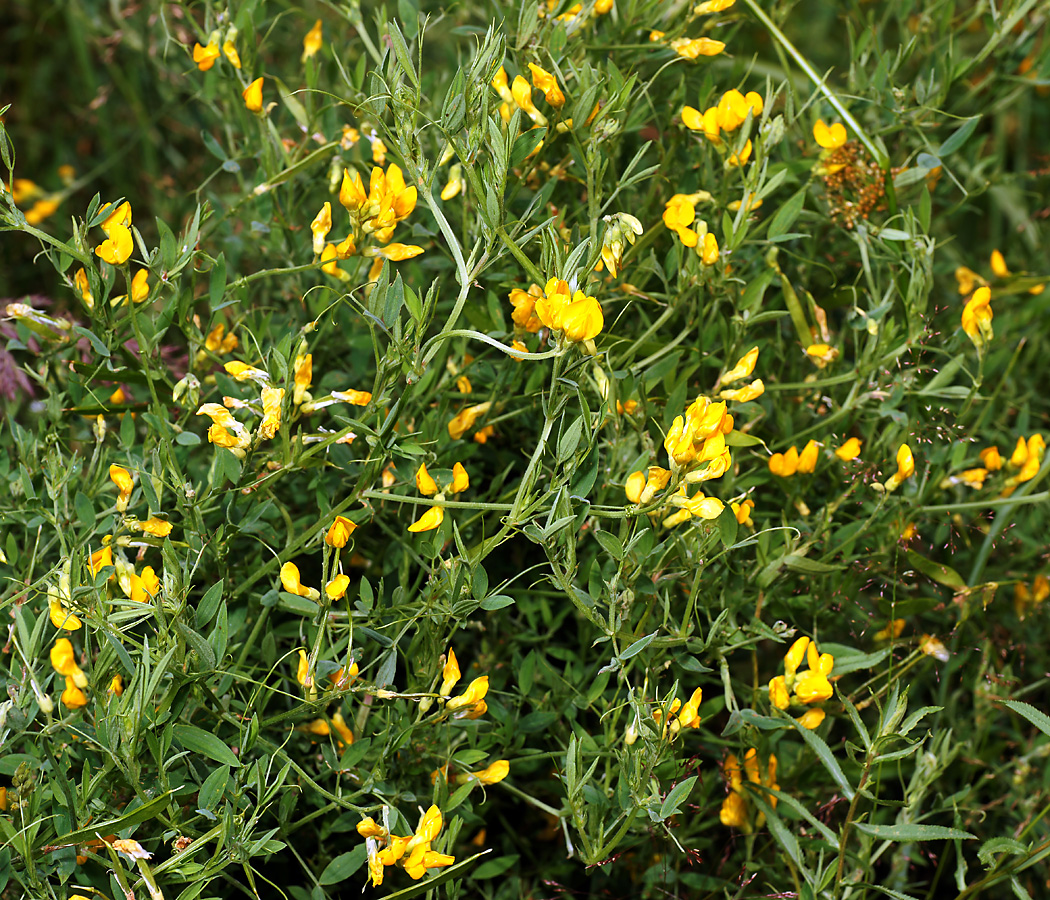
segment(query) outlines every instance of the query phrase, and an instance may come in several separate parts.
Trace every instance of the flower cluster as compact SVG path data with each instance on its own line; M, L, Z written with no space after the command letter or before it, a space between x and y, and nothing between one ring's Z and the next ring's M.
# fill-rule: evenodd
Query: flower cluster
M583 344L589 352L593 352L593 340L604 328L604 317L600 303L592 296L586 296L582 290L574 290L566 281L551 277L542 290L535 283L526 291L515 289L510 293L510 302L515 307L511 317L517 327L534 334L544 327L556 333L563 341Z
M764 99L756 92L750 91L746 95L735 89L731 89L723 94L716 105L709 107L701 113L698 109L688 105L682 108L681 118L684 125L692 131L701 133L712 143L721 149L725 146L724 137L740 128L750 115L755 119L764 111ZM752 152L752 144L749 138L739 151L731 154L727 160L727 166L741 166L748 161Z
M1014 589L1014 608L1019 619L1024 620L1030 610L1040 608L1044 602L1050 595L1050 580L1046 575L1040 574L1035 577L1030 588L1022 581L1016 581Z
M532 88L539 89L548 105L559 111L565 104L566 98L558 83L556 76L536 64L530 63L529 68L532 79L532 84L521 75L517 75L511 83L505 68L501 65L490 84L503 100L499 111L504 123L509 123L514 108L519 109L533 121L535 127L546 127L548 123L547 116L537 108L532 98ZM571 121L564 123L564 127L571 127Z
M428 869L448 866L456 862L453 856L436 852L431 849L432 842L436 840L443 824L442 815L437 806L432 806L423 814L413 835L402 837L391 833L388 827L376 823L373 818L367 817L357 824L357 831L366 841L368 868L373 888L382 884L386 868L395 865L401 866L414 881L424 877ZM388 814L384 808L385 818Z
M468 473L460 462L456 462L453 467L451 477L443 490L429 473L424 462L422 463L416 473L415 479L417 488L423 496L433 498L437 503L429 508L421 517L408 527L409 532L416 533L434 530L440 526L444 519L444 510L441 504L445 499L446 494L456 495L468 489L470 485Z
M385 260L400 261L413 258L424 252L423 248L391 241L397 225L408 217L416 207L418 193L415 185L407 185L400 167L392 163L384 170L378 166L373 166L367 190L359 172L344 169L338 202L349 212L350 232L341 241L326 243L326 238L333 225L331 203L326 201L311 224L313 252L323 261L322 270L329 275L346 282L351 276L338 266L338 261L357 255L374 259L367 280L375 281Z
M462 677L457 658L454 652L450 647L442 672L442 681L438 689L439 699L444 705L445 711L454 714L456 718L477 719L486 713L488 708L485 699L489 685L489 676L485 675L474 679L461 694L453 697L451 693Z
M704 265L713 265L718 261L720 254L717 238L710 232L706 220L696 220L696 205L701 202L707 202L713 199L707 191L699 191L692 194L675 194L666 202L662 220L668 229L674 231L684 246L694 249Z
M820 444L813 440L809 440L800 453L793 444L785 453L776 453L771 456L768 463L770 472L779 477L786 478L798 474L813 474L818 459Z
M633 245L637 236L643 233L642 223L634 216L623 212L605 216L603 220L609 226L606 230L604 235L601 253L602 261L612 277L616 276L618 270L621 266L625 245Z
M829 653L819 653L816 642L804 636L797 639L784 657L785 674L776 676L769 682L770 703L778 709L785 710L792 706L808 708L798 720L801 725L809 729L816 729L825 718L825 711L817 706L833 696L833 689L829 679L835 660ZM798 671L804 659L808 664L808 668L800 673Z
M736 756L732 754L727 755L723 768L728 784L729 790L720 808L720 820L723 825L738 829L748 834L765 823L765 814L756 810L748 803L744 793L744 775L752 785L779 790L779 786L776 781L777 761L776 756L771 754L768 759L765 773L761 773L757 751L752 747L745 755L743 771ZM777 804L777 797L767 794L764 799L774 809Z
M684 728L698 728L701 722L698 710L702 700L702 689L698 687L692 693L684 705L679 698L675 697L669 707L667 721L662 723L661 738L671 740ZM658 708L653 711L654 719L659 726L663 720L663 708Z

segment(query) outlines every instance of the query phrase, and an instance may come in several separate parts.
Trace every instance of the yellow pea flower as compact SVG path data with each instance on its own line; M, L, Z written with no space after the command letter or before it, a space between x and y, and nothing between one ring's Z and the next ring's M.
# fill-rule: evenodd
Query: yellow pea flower
M913 475L915 470L914 458L909 445L905 443L900 446L896 456L897 468L897 472L888 479L884 486L887 491L893 491L905 480Z
M806 636L802 636L795 640L784 657L785 675L787 681L791 682L794 676L806 655L810 642L810 638Z
M82 301L89 310L94 309L94 301L86 271L82 266L76 273L74 277L74 285L76 290Z
M65 676L65 686L60 699L65 706L70 709L77 709L86 706L88 701L86 695L73 677Z
M427 470L425 463L422 462L416 473L415 478L417 490L423 495L428 497L436 495L439 491L439 487Z
M762 379L757 379L748 384L738 389L722 390L719 395L722 400L738 402L748 402L756 399L764 394L764 383Z
M535 123L544 126L548 123L546 118L535 105L532 99L532 89L527 80L520 75L515 77L511 87L511 94L516 105Z
M173 529L173 525L170 521L156 517L152 517L144 521L137 521L128 523L131 528L156 537L167 537Z
M98 574L102 568L109 566L113 566L113 556L111 547L107 545L91 554L89 563L89 567L93 576Z
M377 257L397 262L413 258L425 252L423 247L395 242L382 247L367 248L364 255L372 257Z
M979 451L979 456L986 469L990 471L997 471L1001 469L1003 465L1002 458L998 449L995 445Z
M220 50L217 40L217 36L213 34L206 46L202 46L198 43L195 43L192 53L194 61L200 71L206 71L213 67L220 54Z
M537 65L529 62L529 68L532 75L533 86L544 93L546 101L551 105L559 109L564 106L566 99L558 84L555 76Z
M157 596L160 590L160 581L152 566L145 566L140 574L131 573L131 598L133 602L147 603Z
M700 56L710 57L722 53L726 46L723 42L702 37L694 39L680 38L671 41L670 46L680 56L686 59L695 60Z
M799 455L798 460L797 472L800 474L810 474L814 472L818 460L819 446L814 440L809 440Z
M839 355L838 349L823 343L809 345L805 350L805 354L820 368L823 369L830 363L837 359Z
M282 585L287 592L316 601L321 596L318 590L304 586L301 582L299 568L291 561L284 563L280 571L280 578Z
M741 167L749 161L753 150L752 141L748 138L743 149L738 153L733 153L726 161L726 165L732 167Z
M322 46L323 42L322 22L321 19L317 19L312 27L303 38L303 52L301 58L301 62L305 62L305 60L316 55Z
M236 69L240 69L242 66L240 58L234 42L236 37L232 36L223 42L222 49L228 60Z
M52 624L57 628L64 629L71 632L79 629L83 626L81 620L74 614L66 610L61 601L57 596L52 596L49 601L49 614Z
M815 708L807 711L797 720L802 727L811 730L815 730L824 720L826 715L823 709Z
M510 766L508 760L497 760L484 769L476 772L469 773L467 779L474 779L485 785L494 785L505 779L509 773Z
M442 524L444 517L444 512L442 507L438 506L432 506L415 522L407 528L408 532L419 533L434 530Z
M821 702L833 696L833 688L825 675L820 672L810 669L800 675L794 686L795 696L802 702L807 704Z
M459 681L461 677L461 673L457 658L453 650L450 648L447 655L447 659L442 670L442 674L443 680L439 688L438 693L443 696L449 695L454 687Z
M693 16L698 16L706 14L721 12L733 6L736 0L706 0L693 8Z
M449 422L447 427L450 438L454 440L460 440L466 432L472 428L479 417L488 412L492 405L491 401L464 408Z
M457 163L450 168L448 180L441 192L440 196L443 201L447 201L452 199L464 191L466 186L461 163Z
M967 295L972 293L976 287L985 285L987 283L985 279L975 272L967 267L963 266L956 267L955 274L958 286L958 293L961 295Z
M840 459L844 461L851 461L860 456L862 443L856 436L848 439L845 443L834 450L835 455Z
M326 201L311 223L310 227L312 234L312 247L314 254L319 256L324 251L325 245L325 239L332 226L331 203Z
M112 224L107 239L95 248L95 254L106 262L115 265L123 265L130 257L134 248L134 244L131 232L128 227L120 224Z
M72 643L66 638L59 638L55 642L50 652L50 660L53 667L58 674L71 678L76 686L82 688L87 686L88 681L86 676L77 663Z
M730 505L738 524L753 528L754 524L751 516L751 512L755 506L754 501L748 498L739 503L731 503Z
M112 464L109 469L109 476L111 480L118 488L118 497L116 503L117 510L121 512L125 511L127 507L134 488L133 478L128 470L116 464Z
M208 351L222 355L230 352L238 347L239 343L237 336L232 332L224 337L225 327L224 323L220 323L207 334L205 341L205 347Z
M787 709L790 704L789 694L785 682L784 676L775 676L769 683L769 694L772 705L781 710Z
M771 456L768 464L770 472L775 475L784 478L792 476L798 471L799 463L799 455L796 447L792 445L786 453L776 453Z
M258 431L259 440L271 440L281 428L281 407L285 391L281 388L264 387L261 393L261 399L264 415Z
M123 677L118 673L113 676L107 690L108 692L117 696L122 696L124 689Z
M722 385L727 385L742 380L751 376L757 363L759 355L759 348L755 346L742 356L729 371L724 374L721 380Z
M450 712L468 707L479 707L487 693L490 679L487 675L474 679L468 686L464 693L449 700L446 707Z
M366 406L372 401L372 392L356 390L351 389L347 391L333 391L332 395L336 400L358 406Z
M239 382L252 381L257 383L261 386L267 386L270 380L268 374L264 371L240 361L230 361L224 365L225 372Z
M325 543L332 547L339 548L344 548L348 542L351 536L357 528L357 525L343 516L336 516L325 537Z
M468 489L470 485L469 476L465 468L460 462L455 462L453 469L453 479L448 488L449 492L454 495L462 492Z
M298 649L298 660L296 674L296 678L299 684L305 687L309 688L313 686L314 680L310 673L309 659L304 649Z
M566 338L575 343L579 343L592 340L603 330L604 320L602 309L598 301L593 297L583 296L582 292L577 291L572 302L567 305L561 314L561 327Z
M331 581L326 586L325 590L329 600L335 600L344 596L350 581L349 577L344 574L339 574Z
M1004 279L1009 277L1011 273L1006 264L1004 256L1000 250L996 249L991 253L990 263L992 270L997 277Z
M899 638L906 624L905 618L898 618L889 622L886 627L878 631L874 636L874 641L884 641L895 640Z
M261 76L249 84L242 92L242 97L246 108L252 112L260 112L263 107L262 86L264 78Z
M822 119L818 119L813 129L813 136L818 145L827 150L835 150L841 147L846 143L848 135L843 124L836 122L829 126Z
M974 293L964 308L961 319L962 328L980 353L995 335L992 326L993 313L990 306L991 292L988 287L980 287Z
M312 383L312 354L298 354L294 362L294 380L293 401L294 405L298 406L312 398L308 391Z

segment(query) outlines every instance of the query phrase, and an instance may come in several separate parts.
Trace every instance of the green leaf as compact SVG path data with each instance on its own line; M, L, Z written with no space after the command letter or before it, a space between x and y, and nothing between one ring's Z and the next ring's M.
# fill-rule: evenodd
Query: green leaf
M964 590L967 586L962 577L953 569L945 565L932 561L909 549L906 554L910 564L936 582L955 590Z
M958 829L934 825L914 824L876 825L864 823L856 823L856 828L860 831L878 839L894 841L914 841L960 839L977 839L975 835Z
M681 805L687 798L699 776L692 776L679 783L669 791L662 803L659 814L660 818L664 820L677 813Z
M361 843L351 851L340 855L335 858L326 866L319 879L319 884L324 885L336 884L346 880L357 872L365 863L367 856L367 849L365 844Z
M220 253L214 263L209 278L209 303L212 310L216 309L222 301L224 295L227 282L227 273L224 253Z
M514 604L515 602L514 598L506 595L493 595L486 598L480 602L480 608L490 611L501 609Z
M1047 715L1031 705L1020 701L1006 700L1002 700L1001 703L1006 706L1014 712L1023 717L1045 734L1050 737L1050 719Z
M787 233L803 209L806 195L806 187L797 192L782 205L774 215L770 221L767 233L767 238L772 239L780 235Z
M174 790L169 790L163 794L136 808L127 814L114 818L93 822L90 826L64 834L49 843L64 846L79 843L93 838L98 834L108 834L115 833L158 817L167 807ZM47 835L46 830L41 829L39 842L43 843Z
M220 763L234 767L239 767L243 764L224 742L215 735L197 727L189 725L177 724L174 728L174 736L187 750L200 754Z
M978 851L978 859L987 867L991 867L995 862L995 854L1006 853L1013 855L1025 856L1030 852L1028 847L1015 839L1004 837L998 837L987 840L983 843Z
M519 859L519 855L515 854L499 857L487 861L478 867L471 877L478 880L491 878L499 876L513 867Z
M106 346L94 333L89 330L78 325L74 325L73 330L82 336L87 338L95 352L101 356L107 358L111 356L110 350Z
M981 119L981 115L976 115L966 120L957 128L955 132L944 141L936 151L936 155L942 158L953 153L962 147L976 128Z
M548 129L541 127L526 131L515 140L510 159L510 167L520 166L542 141L546 135Z
M617 657L622 661L631 658L639 653L647 647L655 638L659 632L656 631L635 641L622 653Z
M789 723L794 726L804 740L814 752L824 767L843 791L847 798L852 801L855 792L829 747L821 737L792 718Z

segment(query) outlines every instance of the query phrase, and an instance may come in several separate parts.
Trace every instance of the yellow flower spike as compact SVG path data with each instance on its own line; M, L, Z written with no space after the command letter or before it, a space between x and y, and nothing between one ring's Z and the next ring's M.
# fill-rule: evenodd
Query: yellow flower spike
M479 417L488 412L492 405L491 401L464 408L447 425L449 435L452 440L460 440L466 432L472 428Z
M282 585L287 592L315 601L321 596L318 590L304 586L301 582L299 568L291 561L284 563L280 571L280 578Z
M826 715L823 709L815 708L809 710L800 717L797 720L801 726L809 730L815 730L824 720Z
M344 548L348 542L351 536L357 528L357 525L343 516L336 516L325 537L325 543L332 547L339 548Z
M1005 259L1000 250L996 249L992 253L990 259L990 265L995 275L999 278L1004 279L1010 277L1011 273L1006 264Z
M333 601L344 596L350 582L349 577L344 574L339 574L325 586L325 591L328 598Z
M772 705L781 710L787 709L790 704L789 694L783 676L776 676L770 681L768 686L770 699Z
M75 679L69 676L65 676L65 687L60 698L62 703L69 709L77 709L86 706L88 701L86 696L81 687L77 685Z
M450 493L454 495L462 492L468 489L470 485L469 476L465 468L460 462L455 462L453 469L453 479L448 489Z
M443 201L449 201L465 191L466 186L461 163L456 163L450 168L448 180L441 192L440 196Z
M814 472L818 459L819 449L820 445L813 440L809 440L799 455L797 470L798 474L810 474Z
M264 414L258 432L259 440L271 440L281 428L281 407L285 393L284 389L267 387L262 389L261 398Z
M770 472L777 476L785 478L794 475L798 469L799 459L799 455L796 447L792 446L786 453L776 453L771 456L768 463Z
M326 201L311 223L312 241L313 253L319 256L324 251L326 238L332 226L331 202Z
M217 40L217 36L213 35L206 46L202 46L198 43L195 43L192 53L194 61L200 71L207 71L213 67L220 54L220 50Z
M122 696L124 689L123 677L118 673L113 676L107 689L107 692L116 696Z
M813 129L814 140L825 150L836 150L845 144L848 136L844 125L836 122L829 126L821 119L818 119Z
M485 785L494 785L505 779L509 773L510 766L508 760L497 760L484 769L479 771L470 773L470 777Z
M52 596L49 602L49 613L52 624L57 628L64 629L71 632L79 629L83 626L81 620L75 615L65 609L60 599L56 597Z
M457 658L453 650L450 648L447 655L447 660L443 667L442 672L443 681L440 686L438 693L443 696L449 695L454 686L458 683L461 678L461 673Z
M764 394L764 383L762 379L756 379L749 384L734 390L722 390L719 395L721 399L736 402L748 402L756 399Z
M745 353L735 364L731 369L724 374L721 380L721 384L726 385L742 380L751 376L757 363L759 352L759 348L755 346Z
M473 680L464 693L448 701L446 707L450 712L467 707L471 707L482 702L487 693L489 684L489 677L485 675Z
M321 19L317 19L312 27L305 35L303 41L303 52L301 58L301 62L305 62L308 58L315 56L321 48L323 43L323 38L322 23Z
M119 494L116 503L117 510L121 512L125 511L134 488L133 478L128 470L116 464L112 464L109 469L109 476L112 482L117 486Z
M846 461L851 461L859 457L861 451L862 443L860 439L853 437L834 450L835 455L841 460Z
M434 506L428 509L418 520L408 527L408 531L412 533L419 533L437 529L442 523L444 519L444 512L442 507Z
M997 471L1001 469L1003 465L1003 461L997 446L991 446L980 451L979 456L985 468L989 471Z
M111 226L108 238L95 248L95 254L106 262L115 265L123 265L130 257L134 248L134 244L131 232L127 226L115 224Z
M229 62L237 69L241 69L242 66L240 58L234 42L235 38L229 38L222 44L222 49Z
M671 41L670 46L680 56L686 59L695 60L701 56L711 57L723 52L726 45L722 42L703 37L694 39L680 38Z
M566 99L558 84L555 76L533 63L529 63L529 68L532 75L533 86L544 93L546 101L551 105L559 109L564 106Z
M423 495L428 497L436 495L439 491L439 487L427 470L425 463L422 462L416 473L415 478L417 490Z
M961 318L961 324L964 331L974 344L978 351L982 352L987 343L993 339L994 335L992 324L993 312L990 305L991 293L989 287L979 287L965 305Z

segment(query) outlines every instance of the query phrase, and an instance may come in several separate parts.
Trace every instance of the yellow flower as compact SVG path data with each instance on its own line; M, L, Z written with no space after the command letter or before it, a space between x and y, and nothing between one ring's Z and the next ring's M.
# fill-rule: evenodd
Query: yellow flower
M136 841L128 839L117 839L112 842L111 846L119 852L124 854L133 860L141 859L148 860L153 856L147 851Z
M265 387L261 393L261 400L263 408L263 418L258 431L259 440L268 440L273 438L280 429L281 425L281 406L285 391L279 388Z
M475 707L481 703L486 695L488 690L489 677L485 675L473 680L464 693L449 700L446 707L450 712L468 707Z
M848 439L845 443L834 450L835 455L840 459L844 461L851 461L855 459L860 455L862 444L859 438L853 437Z
M393 261L402 261L413 258L425 252L423 248L416 245L411 245L395 242L383 247L378 247L368 248L365 252L366 256L379 257Z
M479 417L488 412L492 405L491 401L464 408L449 422L447 427L450 438L454 440L460 440L466 432L472 428Z
M1006 264L1003 254L997 248L991 253L990 263L992 270L996 276L1003 279L1008 278L1011 274Z
M726 165L732 167L741 167L746 164L749 160L753 149L751 140L748 138L743 149L738 153L733 153L726 161Z
M261 76L249 84L242 92L242 97L246 108L252 112L260 112L263 107L262 89L263 77Z
M74 285L82 301L89 310L94 308L94 301L86 271L82 266L76 273L74 277Z
M432 506L415 522L408 527L408 532L417 533L434 530L442 524L444 517L443 507L438 506Z
M456 462L453 467L453 479L448 488L449 493L454 495L462 492L468 489L470 485L468 473L464 467L460 462Z
M296 678L299 684L305 687L309 688L313 686L314 680L310 673L309 660L306 653L303 649L298 649L298 661L296 673Z
M814 708L807 711L797 720L801 726L810 730L815 730L824 720L826 715L823 709L818 708Z
M884 486L887 491L893 491L905 480L913 475L915 470L914 458L911 450L908 444L902 444L898 450L896 457L897 467L897 472L888 479Z
M338 711L331 716L331 723L339 736L339 745L351 746L354 742L354 738L353 733L345 721L341 713Z
M343 516L336 516L325 537L325 543L332 547L339 548L344 548L357 527L357 525Z
M447 658L442 670L442 676L443 680L440 686L438 693L443 696L449 695L454 686L458 683L461 677L461 672L455 652L450 648L447 655Z
M925 633L920 639L919 646L920 650L925 654L933 657L942 662L947 662L950 657L949 652L943 643L935 637Z
M985 279L967 267L961 266L955 270L955 275L958 285L958 294L965 295L972 293L977 286L982 286L986 284Z
M88 681L86 676L77 663L72 643L68 639L63 637L56 640L50 652L50 660L53 667L58 674L69 677L77 687L82 688L87 686Z
M318 18L313 26L304 37L303 42L303 52L301 58L302 62L318 53L323 43L322 26L322 21Z
M213 66L220 55L220 50L217 42L217 38L214 35L206 46L201 46L199 43L195 43L192 53L194 61L200 71L207 71Z
M997 471L1001 469L1003 465L1002 459L997 446L991 446L980 451L979 456L986 469L990 471Z
M776 453L771 456L768 464L770 472L777 476L786 478L792 476L798 471L799 463L799 455L796 447L792 445L786 453Z
M220 323L206 336L205 343L205 347L208 351L219 354L223 354L228 353L237 348L239 344L237 336L231 332L230 334L224 337L225 327L224 323Z
M784 676L775 676L769 683L769 694L772 705L781 710L787 709L790 704L789 694L785 682Z
M370 392L351 389L347 391L332 391L332 397L339 401L358 406L366 406L372 401L372 393Z
M694 60L701 56L711 57L723 52L726 45L722 42L703 37L694 39L680 38L671 41L670 46L680 56L687 59Z
M448 180L441 192L440 196L443 201L447 201L452 199L464 191L466 187L461 164L457 163L450 168Z
M87 705L87 697L81 688L76 684L76 680L72 677L66 675L65 680L65 687L61 695L61 701L67 708L72 709L82 708Z
M312 381L312 353L298 355L294 362L294 380L293 401L294 405L298 406L312 398L309 391Z
M520 75L515 77L511 87L511 94L514 102L535 124L545 126L547 122L546 118L533 103L532 96L532 89L527 80Z
M325 590L329 600L335 600L344 596L350 581L349 577L344 574L339 574L331 581L326 586Z
M424 462L418 469L415 476L416 486L418 491L425 496L434 496L439 492L439 488L436 482L429 473Z
M58 208L59 202L52 198L48 198L35 201L33 207L25 213L26 222L30 225L38 225L55 212Z
M798 474L811 474L815 469L818 460L819 446L814 440L809 440L799 455L797 470Z
M222 50L231 64L237 69L241 69L241 61L232 37L223 42Z
M160 582L152 566L145 566L140 575L132 572L130 577L131 587L131 601L141 603L148 603L159 594Z
M906 624L906 620L902 618L897 618L889 622L886 627L877 632L874 636L874 641L884 641L895 640L900 637Z
M737 402L748 402L756 399L764 394L764 383L762 379L756 379L749 384L734 390L722 390L719 395L722 400L727 400Z
M713 233L708 232L704 235L702 245L698 243L697 248L697 252L700 257L703 264L708 266L713 265L718 261L720 254L717 240Z
M557 82L555 76L533 63L529 63L533 84L536 88L544 93L546 101L551 105L559 109L564 106L566 99Z
M747 526L753 528L754 524L751 516L751 512L755 506L754 501L748 498L739 503L731 503L730 505L738 524Z
M730 792L723 801L719 814L720 822L727 827L742 828L747 824L747 807L743 798L735 792Z
M475 779L485 785L492 785L498 783L507 777L509 773L509 760L497 760L484 769L479 771L470 773L469 778Z
M665 204L665 209L662 215L662 219L666 227L676 232L684 245L688 247L696 247L699 240L698 234L689 227L695 219L695 207L690 195L674 194Z
M794 685L795 695L801 702L808 704L821 702L833 696L833 689L826 676L811 669L802 674Z
M602 330L604 325L604 319L602 309L598 301L594 297L584 296L581 291L577 291L572 302L566 305L561 315L561 328L567 340L577 343L593 340Z
M693 16L698 16L711 13L721 12L733 6L736 0L706 0L693 8Z
M311 223L312 241L312 247L314 254L319 256L324 251L325 245L325 239L332 226L331 203L326 201Z
M89 565L93 576L97 575L105 566L113 566L113 557L111 547L107 545L91 554Z
M111 480L118 488L118 497L116 503L117 510L121 512L125 511L131 496L134 489L134 483L131 474L124 468L116 464L112 464L109 469L109 476Z
M1020 468L1024 466L1028 458L1028 447L1024 436L1019 436L1009 461L1010 466L1014 468Z
M388 837L389 833L385 828L376 823L372 817L367 817L356 825L356 829L361 837L370 838L377 838L384 840Z
M122 696L124 689L123 677L118 673L113 676L108 688L108 692L117 696Z
M291 561L284 563L280 571L280 577L282 585L287 592L316 601L321 596L318 590L304 586L301 582L299 568Z
M267 386L269 383L269 377L266 372L240 361L231 361L224 365L225 371L238 382L253 381L257 383L261 386Z
M805 353L818 367L822 369L839 357L839 351L835 348L823 343L819 343L808 346L805 350Z
M802 636L795 640L784 657L784 662L786 678L790 683L806 655L811 640L806 636Z
M173 525L170 521L156 517L152 517L144 521L137 521L129 523L130 527L147 534L157 537L167 537L173 529Z
M95 254L106 262L115 265L123 265L130 257L134 248L134 244L131 232L128 227L121 224L112 224L110 228L107 239L95 248Z
M961 319L962 328L980 352L994 336L992 325L993 312L990 306L991 292L988 287L980 287L974 293L964 308Z
M721 382L724 386L730 384L751 376L757 363L759 352L759 348L755 346L742 356L730 370L723 375Z
M57 628L64 629L71 632L79 629L83 626L81 620L75 615L65 609L60 599L56 596L51 596L49 603L49 613L52 624Z
M848 135L843 124L836 122L829 126L822 119L818 119L813 129L813 136L818 145L827 150L835 150L845 145Z

